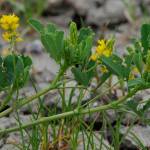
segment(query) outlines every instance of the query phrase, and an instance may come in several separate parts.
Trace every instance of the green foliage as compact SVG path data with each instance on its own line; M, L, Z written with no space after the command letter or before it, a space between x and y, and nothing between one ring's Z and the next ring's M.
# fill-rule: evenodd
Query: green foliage
M70 25L70 32L69 39L71 44L73 45L77 45L78 35L77 27L75 22L71 22ZM80 41L79 40L79 42L80 42Z
M79 82L77 83L81 84L85 86L88 86L90 81L95 74L95 72L94 63L92 62L90 62L87 67L88 68L83 69L79 67L73 67L72 69L73 75L74 73L75 79Z
M139 78L134 78L136 79L130 80L128 82L128 87L130 88L134 88L138 86L144 87L143 86L147 83L143 80L145 79Z
M56 62L60 63L61 60L62 52L64 44L64 39L63 41L64 33L61 31L55 31L57 32L45 34L41 35L41 40L44 46L48 53L49 52L51 56L51 57L55 59Z
M15 89L22 87L23 87L27 80L29 75L29 71L31 67L32 62L30 58L26 56L18 55L9 55L5 57L0 57L0 90L2 90L9 87L13 86L14 90Z
M50 23L45 27L38 21L30 18L29 22L33 27L36 31L40 33L42 43L46 50L50 55L60 66L65 65L69 68L70 66L71 68L76 80L80 82L80 83L84 85L88 85L89 81L92 77L94 74L94 69L90 69L90 67L94 67L88 64L92 64L89 62L91 54L91 51L93 43L93 36L94 34L90 28L81 28L79 32L77 29L76 23L72 22L70 23L69 32L68 36L64 37L64 32L59 30L54 24ZM84 76L86 81L82 81Z
M137 40L133 40L133 46L128 48L128 53L123 57L110 53L109 57L105 57L103 52L102 55L95 55L95 58L91 60L91 56L93 43L93 31L89 28L82 28L78 30L75 22L71 22L69 28L69 33L65 36L64 32L54 25L55 24L50 23L45 26L38 21L30 18L29 22L34 29L39 33L43 45L46 51L60 66L58 74L48 87L40 91L36 87L32 81L32 85L37 93L20 101L20 97L17 97L19 92L19 88L23 87L27 81L32 63L31 59L22 55L9 55L6 57L0 57L0 89L1 91L6 89L7 95L0 105L0 117L7 115L14 110L16 111L20 108L34 100L39 100L37 113L32 113L33 117L32 122L22 125L22 121L19 120L19 114L17 119L19 126L10 129L0 130L0 134L18 131L22 132L22 139L24 146L19 148L25 149L26 145L24 141L23 134L24 134L23 130L29 127L33 131L29 133L29 147L37 149L41 148L45 149L50 148L56 148L60 149L59 145L63 146L65 140L65 146L69 146L73 149L70 145L73 145L74 149L77 149L79 136L83 125L88 136L87 149L89 149L90 144L92 149L97 148L94 146L93 129L96 118L87 124L83 118L86 113L90 118L93 113L97 112L101 113L101 117L103 118L102 127L99 133L103 135L97 140L101 142L99 149L102 149L103 139L105 136L105 131L108 127L112 137L111 145L114 148L104 147L108 149L120 149L121 144L128 132L123 137L120 133L121 124L124 117L124 112L131 112L143 121L147 121L145 116L150 107L150 102L148 100L141 103L132 97L141 90L144 90L150 88L150 63L149 36L150 34L149 29L149 25L143 25L141 32L142 36L141 41ZM43 103L44 97L50 90L58 90L59 97L55 100L61 100L61 102L57 101L54 108L50 109ZM114 39L106 41L104 39L102 45L99 41L99 46L103 45L102 50L104 52L108 50L113 53ZM115 120L115 125L112 126L112 123L109 119L107 122L107 110L112 109L118 116ZM70 84L71 79L63 75L69 70L71 70L77 83ZM104 104L103 106L93 107L96 100L103 100ZM90 82L94 76L98 84L90 87ZM13 105L8 109L3 112L5 107L12 100ZM57 114L59 105L61 104L61 113ZM104 89L100 87L103 83L107 83ZM91 94L91 100L86 94L87 92ZM74 135L73 144L71 142L72 135ZM122 94L119 98L120 93L120 89L122 89ZM117 80L113 78L115 74L117 76ZM49 134L51 134L53 138L49 139ZM48 131L49 127L53 129L50 132ZM78 128L73 128L75 123ZM110 97L113 100L107 101ZM119 94L117 90L116 88L119 88ZM100 47L99 52L101 54L101 49ZM108 93L108 97L104 95ZM99 95L94 94L99 92ZM17 105L16 109L13 108ZM114 100L115 97L118 100ZM104 69L100 71L99 69Z
M70 23L69 32L68 36L64 37L64 33L58 29L55 25L50 23L45 27L38 21L30 18L29 22L37 32L39 32L41 36L41 40L45 48L50 55L58 64L63 65L67 65L67 66L72 68L72 73L74 74L75 78L79 83L87 86L89 83L89 81L94 75L95 68L92 65L93 69L90 69L88 66L91 54L91 51L93 43L93 36L94 34L90 28L81 28L78 32L76 24L73 22ZM133 66L136 66L140 73L141 77L132 81L127 82L129 83L128 87L131 88L142 83L140 82L143 81L145 82L143 78L147 78L146 73L142 77L144 67L144 63L146 60L148 51L150 47L150 38L149 40L150 32L149 33L150 26L146 24L142 26L141 31L141 39L142 47L137 39L133 41L134 45L133 48L128 49L128 53L124 58L120 58L120 57L114 54L112 56L108 57L102 57L102 64L104 64L107 68L109 72L107 76L104 76L104 80L106 77L106 79L112 74L113 74L126 81L128 81L130 75L132 71ZM114 40L112 40L112 42L107 45L111 49L112 49L112 45L114 45ZM143 45L143 50L142 48Z
M133 61L136 66L141 74L143 69L143 64L142 55L139 51L138 53L134 53L133 56Z
M126 63L128 68L130 68L130 73L132 73L132 67L134 66L138 69L139 73L139 75L133 79L128 81L128 85L129 89L134 88L138 86L144 87L145 85L149 84L150 79L149 72L149 61L150 43L150 25L148 24L143 24L141 28L141 40L142 41L134 40L133 45L133 47L128 48L128 54L125 58L125 63Z
M120 78L127 79L129 75L129 70L130 72L129 68L128 68L123 65L123 61L120 57L116 55L112 55L111 57L102 57L102 61L104 65L106 65L108 69L111 73L116 75L120 77Z
M29 18L29 22L31 25L37 32L42 33L44 32L44 27L38 20L30 19Z
M141 42L144 49L143 51L143 55L146 56L148 51L150 48L150 25L148 24L143 24L141 28Z

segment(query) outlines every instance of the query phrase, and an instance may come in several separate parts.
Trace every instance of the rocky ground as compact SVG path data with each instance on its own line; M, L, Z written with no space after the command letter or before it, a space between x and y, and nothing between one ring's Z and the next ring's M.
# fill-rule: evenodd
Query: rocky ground
M139 33L140 27L142 23L147 21L147 16L150 12L150 0L124 0L129 3L124 3L123 0L48 0L48 5L46 5L41 18L42 21L45 22L51 21L61 27L64 31L68 32L67 28L70 20L74 20L77 24L79 29L82 25L82 21L86 26L91 26L96 34L95 41L100 37L104 37L108 38L113 35L116 39L116 50L120 55L124 54L126 46L130 43L133 37L137 38L140 37ZM48 57L45 53L41 44L36 35L34 35L35 38L28 39L27 35L23 43L19 46L19 50L23 53L29 54L33 59L33 68L32 75L34 80L38 86L38 90L39 89L46 87L52 80L58 71L58 67L52 59ZM140 125L135 125L132 130L137 134L146 147L150 147L150 128ZM18 143L20 138L18 133L13 133L0 140L0 150L6 150L15 149L11 143ZM14 126L16 121L12 116L7 117L0 119L0 129L8 128ZM29 107L25 107L20 111L20 116L23 122L29 121L31 117ZM133 142L131 137L129 135L126 139L126 143L123 144L122 149L134 150L136 143ZM48 106L52 106L54 102L53 100L58 93L54 92L45 96L45 102ZM36 92L30 85L20 91L22 95L31 95ZM127 129L124 125L132 118L129 115L125 120L120 131L121 134L124 134ZM142 99L144 97L149 98L150 92L146 91L137 95ZM111 111L107 113L110 115L113 123L115 120L115 112ZM0 44L2 51L7 45L0 39ZM33 111L37 112L36 111L36 104L31 104ZM79 150L82 150L83 144L79 145ZM147 11L148 12L143 12L143 5ZM93 105L96 106L101 103L97 102ZM105 144L109 145L107 140ZM62 107L58 105L59 109ZM89 119L88 116L85 120ZM69 83L71 85L75 83ZM89 94L87 97L91 96ZM92 117L94 118L96 114Z

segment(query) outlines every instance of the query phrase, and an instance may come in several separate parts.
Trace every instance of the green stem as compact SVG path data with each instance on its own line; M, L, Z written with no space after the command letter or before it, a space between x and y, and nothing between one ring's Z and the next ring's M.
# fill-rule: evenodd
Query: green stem
M72 111L67 112L55 115L48 117L43 117L38 120L33 121L33 122L22 125L21 127L23 129L30 127L33 127L31 126L36 125L47 122L54 120L61 119L69 116L78 115L83 115L89 113L99 112L104 111L109 109L113 109L117 107L120 104L127 100L128 98L133 96L139 89L138 87L137 89L136 89L132 91L128 94L120 99L109 104L93 108L89 109L81 110L76 109ZM2 130L1 129L0 134L4 134L12 132L17 131L20 129L20 127L15 127L13 128Z
M15 92L14 87L11 87L10 92L9 90L9 94L6 98L2 103L0 107L0 113L8 103L12 97L14 90ZM12 36L10 43L10 48L9 48L13 55L14 54L15 54L14 48L15 42L14 36L13 38ZM13 56L13 65L15 71L15 59ZM15 72L14 73L15 75Z
M61 68L58 74L49 87L46 88L40 91L36 94L27 98L22 100L18 105L17 109L18 109L27 104L33 101L34 100L35 100L41 96L46 94L51 90L55 89L57 85L57 83L66 70L68 68L64 66L64 67ZM13 107L11 107L6 110L0 113L0 118L6 115L7 115L13 111Z
M124 80L122 79L118 80L120 81L120 85L122 92L123 97L125 94L124 84Z
M8 103L12 97L12 96L14 92L13 86L9 92L9 94L3 102L2 100L2 104L0 106L0 113Z

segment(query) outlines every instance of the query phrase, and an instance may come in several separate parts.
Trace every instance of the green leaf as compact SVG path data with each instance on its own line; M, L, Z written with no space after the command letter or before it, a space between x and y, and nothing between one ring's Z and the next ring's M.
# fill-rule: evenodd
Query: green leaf
M56 50L55 52L56 48L55 42L52 36L54 35L51 34L45 34L41 36L41 39L42 43L47 51L48 52L50 53L51 57L55 59L57 62Z
M57 51L56 49L58 57L62 56L61 55L64 44L64 39L63 41L64 37L64 32L62 31L57 31L56 34L56 47Z
M83 40L80 44L81 45L80 50L80 56L79 56L82 60L84 64L84 61L87 61L87 58L88 60L91 54L91 50L93 45L93 38L94 37L90 36L86 38L84 42Z
M144 112L149 110L150 106L150 100L148 101L147 102L143 107L143 110Z
M144 79L140 78L136 78L132 80L129 80L128 83L128 87L131 88L135 88L137 86L144 86L145 84L145 83Z
M21 75L24 69L24 65L23 60L20 56L18 56L16 62L14 69L14 73L15 73L17 79L19 77L20 75L20 73Z
M134 53L133 57L133 61L136 66L138 69L141 74L143 69L143 64L142 57L141 53Z
M103 64L107 66L108 70L112 72L112 73L117 75L122 78L127 78L129 73L127 72L127 68L126 68L122 65L122 61L121 58L117 57L119 56L114 55L110 57L102 57L102 60Z
M103 74L100 79L100 85L102 85L111 75L111 73L109 72L104 74Z
M37 20L33 19L29 19L29 23L37 32L42 33L44 32L44 26Z
M41 40L46 50L50 53L51 57L55 59L57 61L55 62L60 62L61 58L61 56L64 44L64 39L63 41L64 37L64 33L61 31L57 31L53 34L54 33L44 34L41 36Z
M77 26L75 22L71 22L70 27L70 42L74 45L76 45L77 44L78 36Z
M126 105L128 109L134 111L132 112L138 113L137 109L138 103L138 102L134 100L130 100L126 102Z
M87 27L89 28L81 28L79 32L78 40L78 44L79 43L87 38L87 37L92 36L92 38L94 34L92 30L90 29L92 28Z
M76 81L78 81L78 83L84 85L84 86L88 86L90 78L89 80L89 78L86 72L80 72L82 71L78 68L72 68L72 71L75 77Z
M144 57L147 53L147 52L150 48L150 24L143 24L141 28L141 39L142 45L144 49L143 54L144 52Z
M7 79L6 72L2 69L4 68L0 67L0 90L1 90L10 85L10 84Z
M48 33L54 33L55 32L57 28L56 27L53 23L49 23L47 26L46 31Z
M22 55L21 57L22 57L24 65L25 68L32 65L32 61L30 57Z
M0 68L0 90L2 90L11 86L12 86L17 89L23 86L27 80L26 80L29 75L29 71L31 67L32 62L30 58L28 56L16 55L9 55L0 60L1 63Z
M18 57L20 60L21 58L20 62L23 63L21 67L23 67L23 68L22 72L20 72L17 78L19 79L17 79L19 87L23 87L24 85L27 81L29 77L29 73L32 63L32 61L30 57L21 55L20 58ZM20 69L22 68L17 68Z
M11 84L12 84L15 78L14 70L14 66L16 62L16 58L15 55L7 55L9 56L5 57L3 64L4 67L6 72L6 78L8 83Z
M95 68L93 68L94 63L93 62L89 62L87 70L83 70L80 68L73 67L72 70L72 74L73 72L76 81L80 84L85 85L83 86L88 86L90 81L94 75L95 73Z
M127 55L123 58L125 59L125 63L129 69L131 67L133 60L133 55Z

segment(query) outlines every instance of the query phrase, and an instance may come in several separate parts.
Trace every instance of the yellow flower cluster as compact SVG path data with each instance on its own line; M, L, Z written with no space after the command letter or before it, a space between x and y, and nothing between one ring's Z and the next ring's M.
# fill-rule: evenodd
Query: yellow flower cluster
M13 14L14 15L3 15L0 20L0 26L3 28L1 29L8 30L12 30L12 31L16 30L19 26L19 18Z
M0 27L4 30L6 31L2 34L3 39L8 42L9 42L13 39L15 41L21 41L21 37L20 39L18 32L17 34L17 29L19 26L19 17L15 16L17 15L11 14L13 15L3 15L0 19Z
M12 37L14 37L15 41L18 42L22 41L22 39L20 38L18 33L16 32L4 32L2 35L3 39L8 42L11 41Z
M99 40L98 41L98 46L96 48L96 52L95 53L91 55L91 60L95 61L102 56L104 56L108 57L112 55L112 48L110 48L109 43L111 41Z
M107 73L108 71L107 67L105 65L101 65L100 68L100 72L103 73Z
M139 75L140 72L139 72L138 68L134 66L132 69L132 71L131 71L129 76L129 80L131 80L135 79L135 77Z

